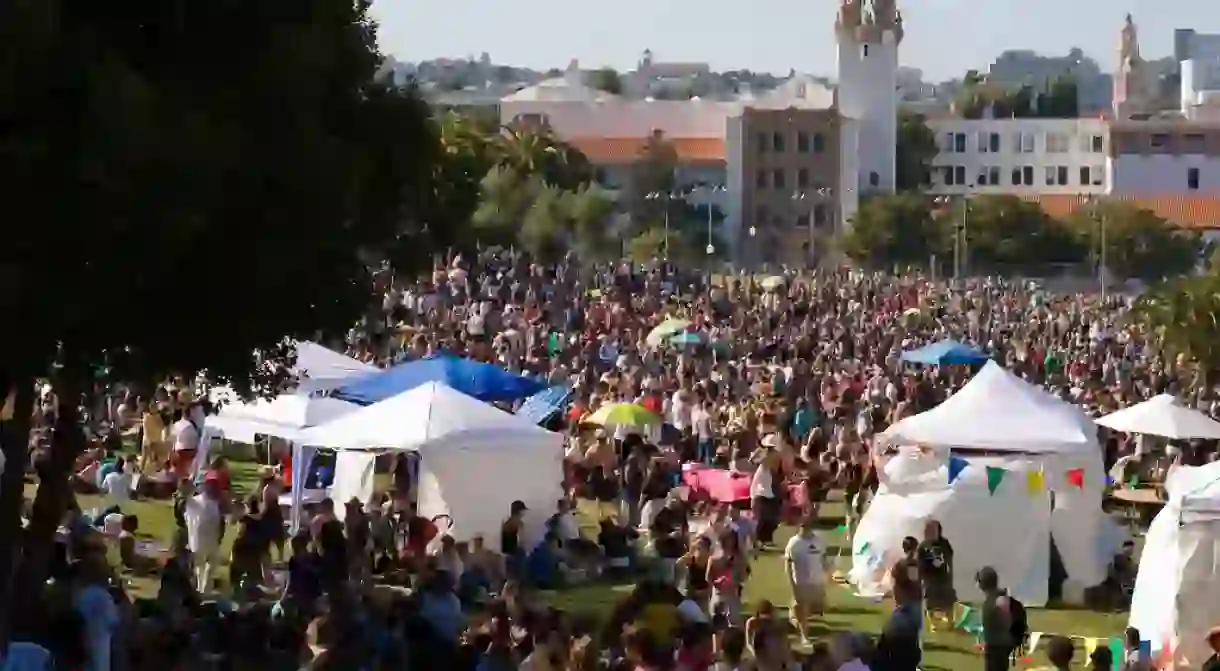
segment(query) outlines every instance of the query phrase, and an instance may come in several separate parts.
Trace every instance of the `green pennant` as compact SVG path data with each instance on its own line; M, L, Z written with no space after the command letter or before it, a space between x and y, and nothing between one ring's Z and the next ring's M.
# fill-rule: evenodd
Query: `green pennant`
M1138 487L1140 483L1139 475L1133 475L1127 480L1128 487L1133 489Z
M849 529L847 524L842 524L835 528L834 532L845 535L848 533Z
M994 494L1004 478L1006 472L1000 467L987 466L986 469L987 485L990 494Z
M864 542L857 553L859 555L863 555L867 554L871 546L869 542Z

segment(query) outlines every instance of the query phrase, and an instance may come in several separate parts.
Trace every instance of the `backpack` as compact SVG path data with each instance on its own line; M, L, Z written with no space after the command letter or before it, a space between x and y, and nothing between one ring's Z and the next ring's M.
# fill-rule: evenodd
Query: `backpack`
M1010 617L1010 633L1014 645L1019 646L1023 645L1029 632L1028 625L1027 614L1024 605L1018 600L1011 596L1008 596L1008 606Z

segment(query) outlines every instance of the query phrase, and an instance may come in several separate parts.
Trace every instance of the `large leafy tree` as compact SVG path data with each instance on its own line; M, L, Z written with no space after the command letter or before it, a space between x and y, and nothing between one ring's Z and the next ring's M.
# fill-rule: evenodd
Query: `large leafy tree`
M907 110L899 110L896 152L896 186L898 190L907 191L921 190L928 185L931 162L938 152L935 135L928 126L924 116Z
M1105 254L1104 262L1106 271L1116 277L1155 281L1188 273L1199 263L1203 250L1203 242L1196 233L1180 230L1154 213L1120 201L1102 203L1077 211L1069 221L1089 251L1093 261L1099 265L1103 262L1100 252L1104 244Z
M972 269L990 272L1002 272L1021 268L1030 269L1038 267L1080 263L1085 255L1078 239L1068 227L1045 214L1038 205L1014 196L983 196L971 199L955 211L965 228L967 266Z
M1131 311L1131 317L1150 330L1159 344L1162 355L1179 373L1193 371L1197 384L1204 386L1215 382L1220 376L1220 275L1208 274L1176 279L1159 285L1139 298ZM1179 364L1188 370L1181 371Z
M438 145L419 97L374 78L380 62L366 1L270 0L254 4L200 0L127 4L122 10L81 0L6 3L0 13L0 196L15 215L0 250L0 301L0 389L15 392L13 419L0 432L7 464L0 487L0 559L0 614L38 604L55 528L69 497L67 475L84 442L76 406L90 391L95 366L104 363L113 375L140 385L172 372L189 375L201 370L246 388L254 368L251 351L275 352L283 339L345 329L361 312L373 293L366 259L387 250L397 238L425 241L412 208L426 190ZM34 380L50 376L61 401L51 449L37 464L40 484L26 541L16 542ZM12 594L15 561L21 561L20 595Z
M889 268L896 264L907 266L926 267L933 255L943 255L949 239L945 223L937 217L929 198L913 192L899 192L894 194L874 196L863 201L838 244L844 253L856 263L872 268Z

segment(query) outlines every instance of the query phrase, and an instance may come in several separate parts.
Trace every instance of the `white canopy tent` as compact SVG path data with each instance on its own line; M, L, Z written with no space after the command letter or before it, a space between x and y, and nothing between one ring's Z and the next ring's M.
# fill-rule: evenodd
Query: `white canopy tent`
M961 597L978 596L972 575L985 564L996 568L1003 583L1028 605L1041 605L1047 601L1050 564L1050 541L1052 536L1071 581L1064 595L1078 599L1085 587L1103 582L1113 551L1114 537L1100 506L1106 479L1094 425L1079 409L1017 378L994 362L988 362L966 386L934 409L902 420L881 435L879 445L907 447L881 466L882 484L854 536L853 581L862 592L875 593L884 570L899 554L903 536L921 537L924 522L937 519L956 550L955 585ZM993 494L987 489L986 466L1003 468L1005 478ZM950 457L965 458L970 464L951 485L948 471ZM1027 485L1031 471L1040 473L1041 491L1031 491ZM1068 481L1067 472L1079 469L1080 486Z
M355 497L367 502L372 494L372 462L376 451L416 451L421 456L417 505L422 517L448 515L454 524L449 533L461 541L477 535L495 539L513 501L520 500L531 510L526 517L528 531L536 537L563 494L562 479L563 437L459 392L439 382L428 383L304 432L300 439L306 444L340 450L332 499L340 502Z
M1096 420L1097 424L1126 433L1135 433L1160 436L1172 439L1182 439L1199 438L1216 440L1220 438L1220 423L1203 413L1181 405L1173 395L1162 394L1141 403L1115 412Z
M297 344L295 369L298 379L298 393L308 393L329 390L339 386L351 378L380 370L377 366L363 362L310 341L302 341Z
M1200 467L1179 466L1171 470L1166 480L1167 504L1154 518L1146 536L1131 604L1129 625L1139 629L1142 639L1149 641L1155 652L1172 651L1175 668L1197 668L1210 653L1204 639L1207 631L1220 621L1220 461Z

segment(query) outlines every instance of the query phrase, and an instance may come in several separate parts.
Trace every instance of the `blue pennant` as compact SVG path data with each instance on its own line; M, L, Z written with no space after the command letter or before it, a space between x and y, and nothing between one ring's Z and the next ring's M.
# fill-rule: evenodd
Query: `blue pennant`
M970 463L961 457L951 456L948 466L948 481L951 485L958 478L962 472Z

